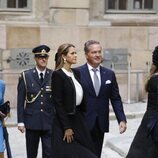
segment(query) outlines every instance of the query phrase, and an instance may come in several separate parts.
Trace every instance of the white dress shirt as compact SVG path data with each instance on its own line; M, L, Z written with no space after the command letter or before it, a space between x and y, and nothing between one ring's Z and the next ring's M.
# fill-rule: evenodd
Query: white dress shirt
M93 87L94 85L94 71L91 69L94 69L92 66L87 63L88 69L93 83ZM100 70L100 66L96 67L98 68L94 68L97 69L96 73L98 77L100 84L101 86L101 81Z
M36 67L37 72L40 80L40 77L41 79L40 73L43 73L43 78L44 78L46 71L46 69L45 69L42 71L41 71Z
M80 84L75 78L73 72L70 72L63 68L62 67L63 72L68 76L71 77L72 80L74 84L76 93L76 105L80 105L82 101L83 95L83 90Z

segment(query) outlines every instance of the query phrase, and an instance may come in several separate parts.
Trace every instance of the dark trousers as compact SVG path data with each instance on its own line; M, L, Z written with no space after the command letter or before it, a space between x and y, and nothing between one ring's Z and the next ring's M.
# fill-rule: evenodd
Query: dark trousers
M40 130L34 130L26 129L26 146L27 154L27 158L37 158L39 142L41 138L42 148L42 158L52 158L52 145L51 138L52 134L51 130L44 130L46 131Z
M94 127L91 131L90 131L92 139L94 143L96 151L97 156L100 158L101 156L103 141L104 137L104 133L100 130L99 124L97 119Z

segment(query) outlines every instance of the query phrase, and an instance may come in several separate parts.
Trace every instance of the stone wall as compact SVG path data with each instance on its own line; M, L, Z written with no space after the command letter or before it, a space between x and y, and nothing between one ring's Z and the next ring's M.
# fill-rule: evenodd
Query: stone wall
M50 68L54 68L54 55L59 45L68 42L72 43L76 46L78 54L78 63L74 66L78 66L85 63L85 59L83 49L84 42L90 39L99 40L104 50L109 48L116 49L127 49L130 55L129 60L131 63L131 68L133 71L138 70L145 72L139 74L139 81L137 82L136 74L131 76L131 93L130 100L144 100L146 96L144 89L144 84L145 78L149 69L148 64L150 67L151 61L151 53L155 46L158 45L158 15L156 14L147 15L129 14L124 15L120 14L105 14L105 7L104 0L38 0L32 0L32 9L27 12L0 12L0 47L3 51L3 57L2 61L5 75L3 75L3 79L5 79L7 84L7 98L11 98L11 96L16 90L17 82L19 71L15 77L12 73L17 70L12 70L7 60L10 56L10 49L15 48L32 48L39 44L48 44L51 48L50 58L48 66ZM128 79L127 74L117 74L116 71L121 95L124 101L128 101ZM14 96L12 105L16 105L16 99ZM138 89L136 87L139 82L139 92L136 93ZM13 75L13 78L9 77Z

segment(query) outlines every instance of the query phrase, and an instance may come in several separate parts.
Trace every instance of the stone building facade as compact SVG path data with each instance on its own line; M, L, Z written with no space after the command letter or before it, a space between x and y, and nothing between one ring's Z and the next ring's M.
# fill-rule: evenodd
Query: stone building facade
M1 72L2 78L6 80L8 85L12 87L12 93L15 94L15 89L17 82L17 77L22 68L20 69L12 63L17 62L13 57L14 50L22 49L26 49L30 51L32 47L41 44L48 44L51 48L51 54L49 64L50 69L54 67L54 55L59 45L66 42L74 43L78 51L78 62L77 66L85 62L83 48L84 42L90 39L98 40L102 45L106 63L106 51L109 53L114 50L114 59L112 55L110 59L112 69L117 69L117 64L115 68L115 62L121 59L122 61L127 60L122 68L116 71L117 76L122 97L124 101L130 102L133 100L139 101L145 99L144 88L143 88L145 77L151 63L151 53L155 46L158 45L158 4L157 0L11 0L0 0L0 36L1 34L0 42ZM8 96L10 91L6 91L7 95L16 105L15 97ZM121 50L126 50L124 54L127 58L122 58ZM128 72L128 67L132 72L129 76ZM10 80L11 76L16 78L14 80Z

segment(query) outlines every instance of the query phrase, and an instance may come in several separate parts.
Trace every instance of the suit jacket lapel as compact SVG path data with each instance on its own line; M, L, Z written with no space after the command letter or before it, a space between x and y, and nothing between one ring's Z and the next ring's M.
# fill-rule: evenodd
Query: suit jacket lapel
M33 78L37 81L38 84L41 84L40 81L37 70L35 69L37 68L34 68L32 74Z
M47 82L48 77L51 72L50 73L49 69L46 69L46 71L44 77L43 83L41 84L41 82L39 78L38 73L35 67L33 70L33 76L35 80L36 80L39 85L41 85L45 84L45 82Z
M46 83L44 82L47 82L48 77L50 74L51 73L49 69L46 69L45 75L44 78L42 85Z
M96 96L95 93L95 92L92 80L90 74L87 64L85 64L83 68L83 74L82 74L84 78L85 82L84 83L87 88L88 86L87 91L88 89L90 94L91 93Z
M100 66L100 73L101 81L101 85L99 95L102 93L104 85L105 85L106 78L107 78L106 74L106 70L102 68L104 67Z

